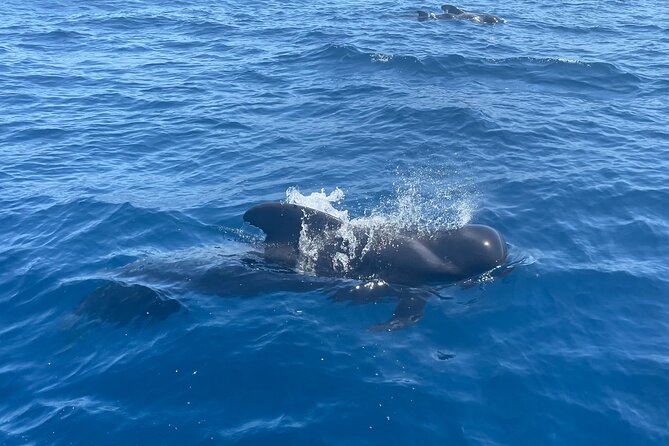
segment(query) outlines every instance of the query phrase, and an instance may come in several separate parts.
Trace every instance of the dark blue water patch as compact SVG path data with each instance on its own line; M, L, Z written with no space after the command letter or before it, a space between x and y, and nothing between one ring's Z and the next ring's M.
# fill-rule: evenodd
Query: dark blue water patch
M428 131L436 134L468 132L483 132L496 129L496 125L484 116L471 109L456 107L448 107L432 109L418 109L408 106L398 108L387 106L378 110L369 110L366 116L359 116L363 125L382 130L392 127L401 128L407 133Z
M23 85L29 85L41 87L55 87L62 88L64 84L74 86L78 84L82 87L86 85L89 80L83 76L64 73L56 74L42 73L44 74L38 74L22 76ZM8 79L11 81L15 81L17 79Z
M69 134L66 130L55 128L34 128L32 129L27 129L14 132L11 136L14 141L19 142L35 139L47 138L56 141L65 137Z
M66 48L70 52L81 51L90 41L94 36L89 33L85 33L62 29L44 29L39 31L35 30L23 31L20 36L20 41L16 43L14 49L27 50L36 54L45 51L58 51Z
M103 15L87 17L83 21L84 26L91 26L98 29L119 32L125 32L136 33L150 29L157 30L168 30L175 27L177 23L166 16L146 14L130 14L120 15Z
M265 74L256 70L248 69L234 74L230 79L243 83L248 83L257 84L259 88L265 88L278 85L283 85L286 81L285 79L278 77Z
M41 210L36 209L31 220L8 219L4 224L9 233L19 233L22 226L27 225L33 228L32 234L7 239L8 244L16 248L32 248L46 259L59 252L61 245L69 246L67 256L73 259L82 256L86 256L88 239L107 240L108 246L119 248L126 243L132 243L139 235L143 238L149 234L143 230L139 233L132 229L139 222L144 222L146 229L152 231L157 238L170 237L174 247L179 246L179 239L188 246L194 246L193 231L185 230L185 226L200 224L180 215L136 208L129 204L109 204L88 200L79 200L62 205L54 205ZM83 221L76 217L85 214L90 217ZM67 228L67 235L63 234L61 228Z
M552 30L558 33L567 34L574 34L580 37L595 36L599 37L604 36L612 37L617 35L618 31L613 27L599 25L597 26L585 26L563 25L558 22L551 25ZM538 29L542 26L534 25Z

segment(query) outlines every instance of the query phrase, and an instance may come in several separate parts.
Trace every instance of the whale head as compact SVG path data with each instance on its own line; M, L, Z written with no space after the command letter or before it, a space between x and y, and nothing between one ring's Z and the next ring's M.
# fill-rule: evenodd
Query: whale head
M449 231L434 239L431 244L435 253L444 260L457 266L462 276L467 277L484 273L504 264L507 258L507 245L500 233L489 226L470 224L455 230Z

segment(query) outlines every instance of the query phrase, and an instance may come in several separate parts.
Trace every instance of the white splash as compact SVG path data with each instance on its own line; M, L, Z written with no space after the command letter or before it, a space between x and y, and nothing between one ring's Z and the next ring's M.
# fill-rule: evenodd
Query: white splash
M303 221L298 244L299 256L297 263L297 270L310 274L315 274L316 266L319 255L323 248L323 237L310 233L308 224Z
M286 203L304 206L313 209L321 211L334 216L344 221L348 221L348 210L340 211L334 207L332 203L340 204L346 195L340 188L336 187L330 194L326 194L324 187L318 192L314 192L307 196L300 193L298 187L289 187L286 191Z
M395 183L395 194L383 202L379 209L373 211L372 216L385 220L384 224L403 230L407 230L423 234L427 234L442 230L454 229L465 225L471 221L476 207L476 198L466 183L456 181L444 182L444 178L449 178L449 173L437 168L422 168L412 170L399 175Z
M390 61L393 60L394 56L381 53L375 53L370 56L372 62L385 63Z
M395 195L387 200L378 208L374 209L365 216L356 218L349 218L348 210L341 210L336 207L341 205L345 195L344 191L337 187L331 193L326 193L325 189L305 195L295 187L288 188L286 192L286 202L303 206L324 212L340 219L343 223L338 229L327 233L311 230L305 222L300 232L298 269L305 273L314 274L323 261L327 261L329 268L342 274L348 272L356 261L360 261L374 245L390 243L397 233L413 232L426 235L442 230L452 229L463 226L471 220L475 207L471 194L467 192L465 187L457 184L443 185L443 178L433 172L420 171L402 177L396 184ZM321 257L327 250L328 254Z
M324 189L307 195L302 194L297 187L291 187L286 190L286 203L300 205L326 213L341 220L345 223L337 230L330 233L324 233L317 231L312 231L307 223L303 221L298 247L300 255L298 262L298 269L303 272L313 274L319 261L320 255L327 248L336 250L331 257L331 269L344 273L350 269L350 259L355 257L355 249L357 245L357 241L352 231L347 210L340 210L334 207L334 203L340 205L345 196L344 192L337 186L329 195Z

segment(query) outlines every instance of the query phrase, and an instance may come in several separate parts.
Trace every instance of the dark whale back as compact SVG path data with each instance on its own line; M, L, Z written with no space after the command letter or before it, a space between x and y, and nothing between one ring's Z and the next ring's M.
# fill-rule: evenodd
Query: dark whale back
M456 15L462 14L465 12L453 5L446 4L441 7L444 12L449 14Z
M341 239L332 236L332 232L342 227L345 223L332 215L299 205L271 202L252 207L244 215L244 220L264 231L266 235L265 256L273 260L280 260L295 265L299 257L299 244L304 225L308 226L308 237L322 236L319 253L313 272L320 275L341 275L359 278L378 278L397 283L414 284L437 281L456 281L479 275L501 265L506 261L507 251L503 238L495 229L482 225L466 225L460 228L427 235L408 234L392 231L371 237L364 229L355 228L354 234L357 248L354 252L348 251L350 269L343 272L333 267L333 259L341 254Z
M245 212L243 220L261 229L266 235L265 243L284 243L292 245L297 245L304 224L308 225L311 230L321 231L338 229L343 224L342 220L324 212L298 205L278 202L268 202L254 206Z
M453 5L446 4L441 7L444 14L437 18L450 19L454 18L459 19L465 19L480 23L493 24L502 22L504 21L495 15L484 13L475 13L467 12Z

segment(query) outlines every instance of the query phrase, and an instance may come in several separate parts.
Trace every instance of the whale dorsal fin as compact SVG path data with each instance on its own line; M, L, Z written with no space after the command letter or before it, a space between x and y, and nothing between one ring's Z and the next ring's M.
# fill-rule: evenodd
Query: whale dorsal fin
M311 230L321 231L338 229L342 225L343 221L327 213L303 206L278 202L267 202L255 206L246 211L243 217L244 220L261 229L266 235L265 243L283 243L297 245L304 222L308 225Z
M445 4L447 5L442 5L442 10L446 13L457 15L465 13L464 12L464 11L452 5L451 5Z
M418 20L428 20L430 17L430 13L426 12L427 11L418 10L417 12L418 16Z

